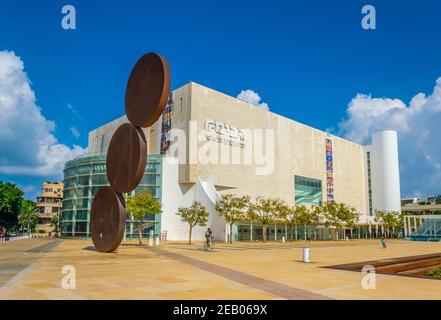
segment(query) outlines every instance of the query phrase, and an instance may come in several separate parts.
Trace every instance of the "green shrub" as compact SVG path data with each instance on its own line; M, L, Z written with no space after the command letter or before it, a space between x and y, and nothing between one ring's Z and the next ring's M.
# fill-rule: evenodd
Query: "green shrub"
M43 229L39 229L36 231L40 234L46 233L47 232Z
M438 266L433 268L426 274L429 276L431 276L437 278L441 278L441 266Z

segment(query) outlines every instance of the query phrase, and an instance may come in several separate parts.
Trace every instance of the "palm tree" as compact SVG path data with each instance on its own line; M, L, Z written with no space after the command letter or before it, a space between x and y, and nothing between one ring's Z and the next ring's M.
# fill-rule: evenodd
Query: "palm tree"
M36 206L34 202L27 200L23 200L21 204L20 212L18 216L18 222L22 229L26 227L28 235L32 229L30 228L34 226L38 219L38 214Z
M57 213L56 215L52 216L51 221L51 225L54 225L55 229L54 232L55 230L56 237L58 237L59 225L59 217Z

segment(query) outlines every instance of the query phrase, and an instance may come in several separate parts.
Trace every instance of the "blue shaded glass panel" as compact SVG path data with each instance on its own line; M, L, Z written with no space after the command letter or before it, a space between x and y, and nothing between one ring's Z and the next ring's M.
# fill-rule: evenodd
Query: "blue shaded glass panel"
M319 205L322 201L322 180L315 179L299 176L295 176L295 204Z

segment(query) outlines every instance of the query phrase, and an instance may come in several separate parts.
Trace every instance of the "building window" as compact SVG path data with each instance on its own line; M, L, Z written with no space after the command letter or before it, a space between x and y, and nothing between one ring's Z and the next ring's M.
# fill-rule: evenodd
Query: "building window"
M306 177L299 176L295 176L295 204L317 205L321 204L322 200L322 180L314 179Z
M71 221L73 218L73 211L64 211L61 216L61 220L66 221Z
M87 236L87 222L76 222L75 225L75 234L78 236Z

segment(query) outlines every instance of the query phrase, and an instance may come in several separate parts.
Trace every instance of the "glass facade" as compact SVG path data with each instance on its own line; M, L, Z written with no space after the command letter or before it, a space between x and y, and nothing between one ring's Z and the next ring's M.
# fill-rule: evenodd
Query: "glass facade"
M264 230L261 224L256 222L252 224L247 222L243 222L238 224L237 229L237 235L235 238L236 241L262 241L263 239ZM288 230L286 224L280 223L281 224L274 223L269 225L265 228L266 236L267 241L281 240L283 236L287 240L287 234Z
M62 237L89 237L90 233L89 226L91 205L94 197L100 188L104 186L108 186L108 182L106 172L106 155L83 156L66 163L64 171L64 190L61 214L60 217ZM159 155L149 155L144 175L139 185L134 192L144 189L149 190L156 199L161 200L161 189L162 157ZM143 232L146 236L152 228L156 234L160 232L160 215L146 216L146 220L152 220L152 225L146 228ZM135 231L133 226L127 219L126 234L127 237L131 237Z
M306 177L299 176L295 176L295 203L297 204L314 205L319 205L322 201L322 180L314 179Z
M423 241L441 241L441 217L438 219L428 219L426 220L420 225L415 229L412 232L409 238L410 240Z
M344 239L345 235L349 237L351 233L350 229L339 229L336 236L335 231L331 228L320 226L316 228L314 237L314 229L312 225L305 225L301 224L290 226L284 223L275 223L268 225L265 229L267 241L273 241L282 240L283 236L286 241L295 240L307 240L307 238L321 240L332 240L335 235L338 239ZM260 223L240 222L242 223L238 223L237 234L234 238L235 241L262 241L263 237L264 229ZM369 235L360 227L352 228L352 238L369 238Z

